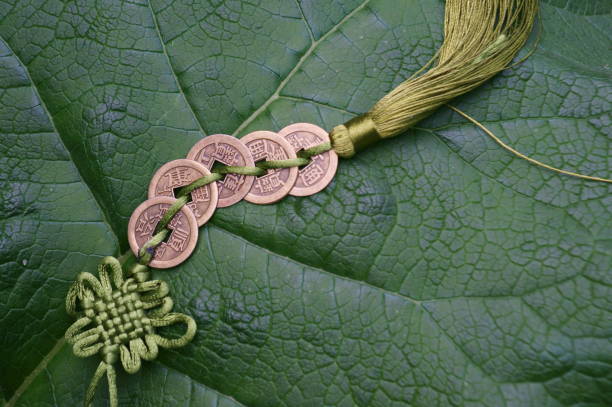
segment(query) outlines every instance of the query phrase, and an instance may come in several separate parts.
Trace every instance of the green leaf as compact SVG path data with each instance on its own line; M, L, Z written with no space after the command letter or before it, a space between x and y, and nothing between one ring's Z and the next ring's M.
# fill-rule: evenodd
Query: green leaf
M519 406L606 405L612 398L612 187L551 173L510 155L462 118L443 107L417 128L341 163L335 181L324 191L310 198L287 198L271 207L243 203L218 211L209 225L202 228L195 254L175 270L155 271L155 277L169 281L177 310L193 316L199 325L195 340L185 348L165 352L135 376L118 373L120 405L277 406ZM307 121L329 128L370 108L375 101L429 60L442 41L444 3L438 0L336 0L193 1L189 0L0 0L0 394L8 406L78 405L99 359L77 359L61 338L70 321L62 306L70 282L83 270L92 271L101 256L127 252L125 229L132 210L146 198L147 184L156 167L183 156L203 134L226 133L239 136L255 129L278 129L292 122ZM608 0L550 0L542 2L543 39L532 57L454 103L520 151L556 167L612 178L610 38L612 6ZM105 385L101 386L96 405L107 405Z

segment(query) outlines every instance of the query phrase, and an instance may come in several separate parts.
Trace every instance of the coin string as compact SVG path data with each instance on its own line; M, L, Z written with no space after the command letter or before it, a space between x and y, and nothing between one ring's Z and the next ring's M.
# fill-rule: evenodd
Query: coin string
M222 166L216 169L212 174L202 177L180 189L177 195L177 200L170 206L157 225L153 237L140 248L137 256L140 263L145 265L149 263L154 253L154 248L167 238L170 231L167 226L173 218L189 200L189 196L194 190L222 179L225 174L235 174L253 176L263 176L268 169L277 169L297 167L308 165L311 157L333 149L332 142L327 142L299 152L299 157L294 159L261 161L257 163L255 167L239 166ZM557 168L539 161L519 152L505 143L489 129L480 122L454 106L446 105L451 109L467 119L481 129L488 136L512 154L542 168L569 176L597 182L612 183L612 179L590 176Z
M325 142L314 147L302 150L298 153L299 157L293 159L279 160L268 160L259 162L253 167L241 166L222 166L215 170L212 174L202 177L191 183L181 188L177 194L177 199L167 210L160 220L155 229L154 234L140 249L137 254L138 262L144 265L149 264L155 252L155 248L163 241L167 238L171 230L167 229L169 224L174 217L187 203L191 193L195 190L223 179L223 176L227 174L235 174L251 176L262 176L270 169L279 169L297 167L308 165L311 157L330 151L332 148L331 142Z
M477 87L499 72L507 68L529 38L538 10L538 0L446 0L445 7L444 40L434 59L376 103L370 111L334 128L328 133L314 124L297 123L270 135L250 133L242 139L252 140L252 146L228 135L213 135L204 138L193 147L186 159L166 163L171 173L160 167L150 186L148 200L135 209L128 226L128 239L135 258L122 264L113 257L104 258L98 268L98 278L89 272L81 272L66 297L66 310L77 319L64 335L78 357L86 357L99 354L102 358L86 392L85 404L90 406L101 378L106 374L111 407L118 406L115 364L118 360L129 374L140 370L142 360L155 360L160 346L168 348L185 346L196 334L196 321L184 314L172 312L173 304L167 284L160 280L150 280L149 267L162 268L173 267L186 259L196 244L198 227L206 223L216 208L230 206L243 199L257 203L273 203L287 194L302 196L314 194L326 187L334 176L338 157L349 158L380 140L398 136L442 106L446 106L473 123L507 151L538 166L563 174L592 181L612 182L608 179L585 175L555 168L522 154L506 144L476 119L449 104L450 100ZM253 180L296 167L303 178L293 177L281 194L282 181L267 186L276 193L266 196L253 194ZM162 337L155 329L174 324L184 324L186 330L179 338L171 339ZM280 151L280 155L269 154L261 161L255 156L261 152L256 145L265 139ZM171 183L158 190L163 177L177 175ZM193 198L198 193L205 197L199 200Z

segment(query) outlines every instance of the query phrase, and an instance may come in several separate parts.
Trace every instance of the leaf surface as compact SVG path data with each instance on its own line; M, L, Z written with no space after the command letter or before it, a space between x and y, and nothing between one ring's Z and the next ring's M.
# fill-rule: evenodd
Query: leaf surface
M290 406L492 406L605 405L612 397L612 187L553 174L513 157L456 114L444 107L414 129L341 163L335 181L323 192L309 198L288 198L272 206L242 204L219 210L201 233L195 254L178 269L154 273L171 284L176 309L196 318L199 332L190 346L164 353L137 375L118 374L121 405ZM121 1L0 0L0 243L0 391L9 406L75 405L80 402L98 360L75 358L61 338L70 321L62 306L68 285L81 270L93 270L101 255L121 255L128 249L125 230L131 212L145 198L149 177L165 162L182 157L201 136L216 133L242 135L257 129L278 129L292 122L307 121L329 128L369 109L374 102L432 58L442 39L444 5L442 1L346 0L287 0L231 1L152 0ZM560 168L611 178L612 174L610 42L612 6L606 1L542 1L543 38L534 55L454 103L481 121L508 143L532 157ZM98 406L107 403L104 389L99 391Z

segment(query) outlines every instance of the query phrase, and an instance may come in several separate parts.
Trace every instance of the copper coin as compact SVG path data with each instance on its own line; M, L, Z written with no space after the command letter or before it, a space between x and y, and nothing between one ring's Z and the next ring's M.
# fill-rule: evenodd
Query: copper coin
M178 159L167 163L157 170L153 177L149 186L148 197L153 198L159 196L166 196L175 198L176 189L188 185L198 179L211 174L207 168L200 164L194 161L185 159ZM200 227L204 225L211 217L216 209L218 200L218 189L216 183L214 182L191 192L191 201L185 205L194 213Z
M196 245L198 237L198 225L195 215L185 205L172 219L168 226L171 231L167 239L155 248L150 266L156 268L168 268L176 266L181 263L190 256ZM130 219L128 227L128 241L133 252L137 257L141 247L151 239L156 226L168 209L177 199L163 196L147 200L137 207Z
M265 175L256 177L250 191L245 198L248 202L258 204L270 204L278 201L287 195L293 187L297 179L298 173L298 167L290 167L292 168L274 169L269 169ZM285 140L275 133L268 131L256 131L246 135L240 139L249 149L254 161L257 162L263 160L280 160L293 159L297 157L291 145Z
M311 157L311 162L306 166L299 170L298 178L294 187L290 192L290 195L297 196L306 196L314 194L324 189L331 181L336 173L338 162L338 157L335 151L331 150L324 153ZM282 129L278 134L290 143L296 152L305 149L316 146L325 142L329 142L329 137L327 132L323 129L315 125L307 123L295 123Z
M188 153L187 158L198 162L205 166L207 169L211 170L215 162L231 166L254 166L253 160L247 147L238 139L228 135L217 134L208 136L197 143ZM223 180L217 182L219 191L218 207L228 207L238 202L246 196L250 190L255 177L235 174L227 174Z

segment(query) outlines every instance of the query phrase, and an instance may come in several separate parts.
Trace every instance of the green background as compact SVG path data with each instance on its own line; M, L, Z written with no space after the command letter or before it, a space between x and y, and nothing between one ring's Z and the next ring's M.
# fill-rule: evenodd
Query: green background
M154 273L170 283L177 310L195 317L199 329L192 345L166 352L136 375L118 374L120 405L133 406L601 406L612 401L612 187L554 174L509 155L472 125L444 107L417 128L341 163L335 181L324 191L310 198L287 198L271 207L243 203L219 211L201 231L195 254L177 269ZM444 2L437 0L0 0L0 406L79 406L99 358L77 359L61 337L71 321L62 307L68 286L80 271L93 271L102 255L120 255L128 250L125 229L132 210L145 199L149 177L165 162L182 157L202 135L217 133L241 135L256 129L277 130L292 122L308 121L328 129L360 113L430 59L442 41ZM612 5L609 0L549 0L541 3L542 40L531 59L454 102L514 147L536 159L561 168L612 178L611 69ZM107 404L103 384L96 405Z

